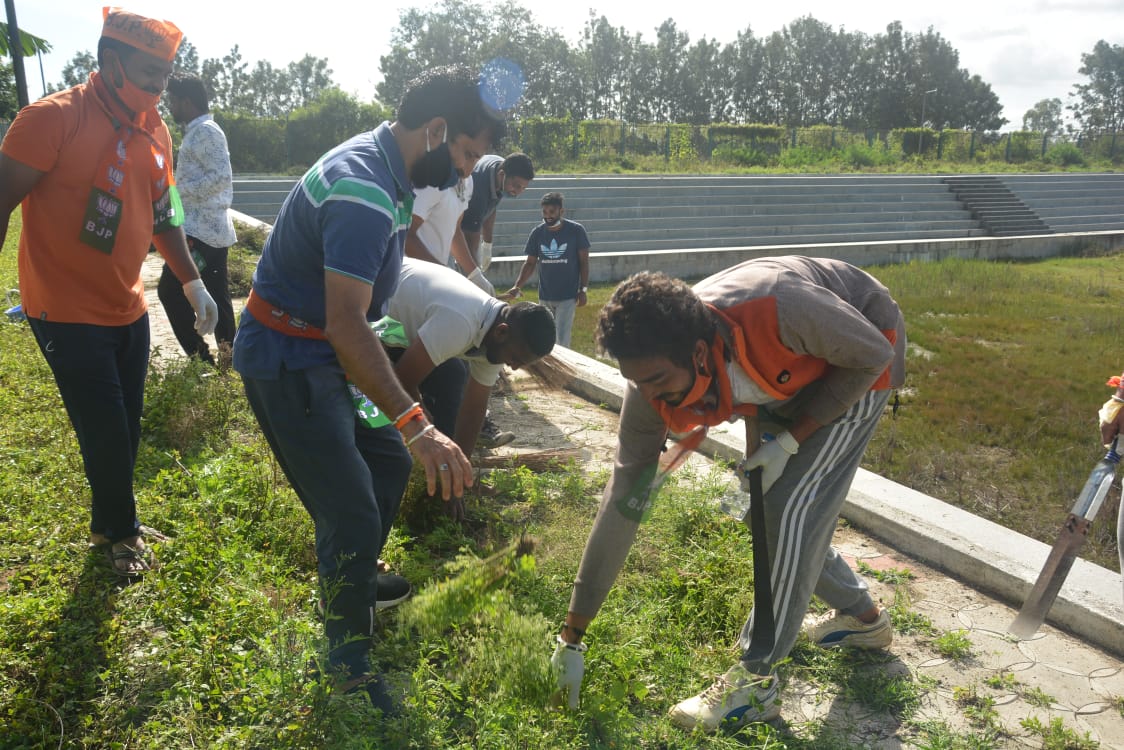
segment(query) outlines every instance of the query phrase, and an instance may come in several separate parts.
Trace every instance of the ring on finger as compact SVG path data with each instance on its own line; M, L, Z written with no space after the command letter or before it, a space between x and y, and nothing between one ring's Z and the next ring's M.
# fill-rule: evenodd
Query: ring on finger
M444 463L439 466L439 471L448 471L450 466L446 463Z

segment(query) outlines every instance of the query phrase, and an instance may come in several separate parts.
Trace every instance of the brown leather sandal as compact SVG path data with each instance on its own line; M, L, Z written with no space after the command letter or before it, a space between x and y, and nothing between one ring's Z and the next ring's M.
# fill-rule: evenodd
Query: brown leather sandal
M104 553L112 571L120 577L131 580L139 579L147 572L151 571L155 564L155 559L151 549L147 547L135 547L121 542L114 544L105 544ZM133 568L130 563L136 563L139 567Z

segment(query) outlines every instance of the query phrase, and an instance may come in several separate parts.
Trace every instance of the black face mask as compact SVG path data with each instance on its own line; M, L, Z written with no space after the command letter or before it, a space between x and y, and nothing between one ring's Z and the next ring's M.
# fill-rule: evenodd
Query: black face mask
M416 162L411 171L411 181L415 187L433 187L443 189L448 189L457 183L459 176L453 163L447 142L443 142L431 151L428 147L428 129L427 132L427 152Z

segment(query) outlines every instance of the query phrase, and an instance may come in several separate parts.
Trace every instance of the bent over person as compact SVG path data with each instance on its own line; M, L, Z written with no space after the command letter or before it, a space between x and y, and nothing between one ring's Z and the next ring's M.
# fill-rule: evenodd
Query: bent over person
M600 347L617 360L628 384L621 413L616 463L584 551L553 662L562 689L576 708L584 664L582 637L607 596L637 534L651 474L668 435L741 418L745 421L747 454L738 471L761 468L775 628L774 646L765 656L751 655L752 612L737 641L742 657L704 691L671 707L671 720L687 729L715 730L775 718L779 713L774 666L788 655L802 628L822 647L886 648L893 638L887 613L874 604L865 584L830 545L840 508L891 391L903 380L905 335L901 312L885 287L864 271L840 261L792 256L751 260L707 278L694 287L659 273L642 272L621 283L600 314L597 336ZM814 592L835 610L807 624L803 620ZM776 438L762 443L764 432L776 434Z
M253 276L252 289L234 342L233 365L242 377L248 400L277 460L314 523L319 578L325 606L330 666L343 672L340 690L365 690L374 705L388 712L396 710L380 676L370 673L369 652L377 607L399 600L410 588L402 577L378 574L378 557L397 514L412 466L411 451L424 467L429 495L440 485L444 501L460 496L472 482L470 463L454 442L429 423L421 407L399 383L384 349L369 323L382 317L398 285L415 188L451 186L468 175L477 159L505 132L505 122L481 100L478 77L460 66L425 71L406 91L393 123L386 122L333 148L305 173L283 204ZM377 429L361 427L349 385L354 385L395 422Z
M150 340L149 321L140 270L153 243L180 281L193 315L195 330L205 336L213 330L218 313L189 254L173 172L171 136L156 107L170 75L182 34L175 24L105 7L97 55L99 69L86 82L43 98L20 110L0 146L0 243L6 235L11 212L22 203L19 269L21 300L34 336L50 368L75 431L91 493L91 542L104 549L114 572L127 579L141 576L153 563L137 513L132 479L138 450Z

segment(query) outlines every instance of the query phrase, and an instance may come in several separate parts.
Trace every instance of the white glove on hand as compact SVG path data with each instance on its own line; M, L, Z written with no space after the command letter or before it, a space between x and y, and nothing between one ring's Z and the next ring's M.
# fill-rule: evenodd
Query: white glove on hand
M481 269L478 267L468 274L467 278L479 288L491 296L494 296L495 292L494 287L484 275Z
M577 710L580 702L580 690L584 672L584 653L588 647L585 643L571 644L566 642L559 636L557 646L551 659L551 665L556 677L559 693L564 700L568 699L568 705L571 710Z
M482 241L479 246L479 265L481 270L486 271L490 265L492 257L493 243L491 242Z
M218 312L216 303L206 289L201 279L195 279L183 285L183 292L191 305L196 315L195 329L201 337L213 333L217 324Z
M762 491L767 493L781 475L790 457L796 454L799 445L793 436L786 431L759 446L755 452L741 461L737 466L737 470L740 482L744 491L749 492L749 482L748 475L753 469L762 468Z

